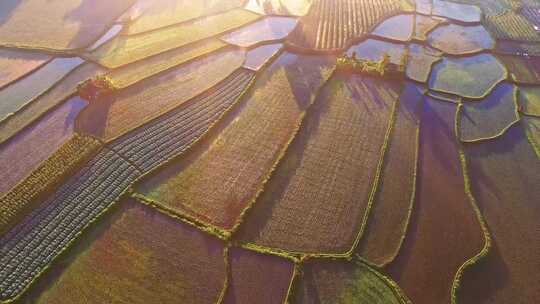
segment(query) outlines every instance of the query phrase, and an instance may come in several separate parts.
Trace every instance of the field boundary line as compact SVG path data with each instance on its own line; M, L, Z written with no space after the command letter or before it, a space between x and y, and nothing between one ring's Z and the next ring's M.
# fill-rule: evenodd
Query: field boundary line
M467 159L462 145L459 140L461 136L460 131L460 115L462 110L463 104L459 103L456 109L454 128L455 134L457 139L456 142L458 146L459 159L461 164L461 168L464 181L464 190L469 199L470 206L472 207L484 237L484 246L476 255L470 258L461 265L456 273L452 282L451 293L451 304L457 304L457 294L461 285L461 279L465 270L469 267L472 267L488 254L492 245L492 239L487 224L484 219L482 213L472 192L469 174L468 173Z

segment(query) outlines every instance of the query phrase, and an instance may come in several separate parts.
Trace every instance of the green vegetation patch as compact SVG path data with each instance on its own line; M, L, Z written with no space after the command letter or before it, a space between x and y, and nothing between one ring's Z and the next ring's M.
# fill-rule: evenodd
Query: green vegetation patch
M6 232L28 214L49 194L61 185L63 181L74 173L99 150L100 144L98 141L92 138L75 134L74 136L63 145L48 159L44 162L27 177L9 192L0 198L0 235Z

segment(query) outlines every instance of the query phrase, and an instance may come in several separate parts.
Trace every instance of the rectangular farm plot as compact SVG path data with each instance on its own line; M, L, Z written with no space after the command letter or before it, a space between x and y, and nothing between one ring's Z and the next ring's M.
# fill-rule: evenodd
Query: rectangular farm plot
M260 189L283 151L294 136L303 116L304 111L312 102L318 89L330 75L331 58L315 56L301 56L285 53L265 71L256 82L253 89L229 123L212 142L207 149L200 149L190 156L186 162L179 161L163 169L144 181L137 189L148 198L179 213L199 220L225 230L229 230L233 228L242 212Z
M120 15L133 4L136 0L64 0L60 1L40 0L28 0L24 1L14 0L2 0L0 7L0 46L15 46L23 48L48 49L58 51L66 51L84 48L90 45L101 36L116 19Z
M99 142L92 138L75 134L68 140L54 153L29 175L6 194L0 197L0 235L7 231L36 207L40 202L43 199L54 190L61 185L63 181L77 170L97 152L101 146Z
M223 303L227 304L246 303L269 304L278 304L285 303L294 272L294 265L291 261L281 257L267 255L243 249L235 248L230 248L229 253L229 259L231 276L224 299Z
M254 13L241 9L236 9L220 14L204 18L188 23L184 23L174 26L138 35L130 36L120 36L106 43L88 55L92 59L109 68L116 68L151 56L196 42L240 27L256 20L261 17Z
M80 99L75 97L53 111L44 116L29 128L18 134L0 147L0 172L2 172L2 178L0 181L0 195L7 192L25 178L44 161L48 158L74 134L74 121L75 117L87 103Z
M138 82L162 72L170 69L216 51L225 47L227 44L217 39L210 39L201 41L176 49L127 65L112 70L105 75L111 82L112 86L117 89L125 88Z
M300 131L254 206L247 215L246 220L240 228L238 238L245 242L250 242L267 247L284 249L289 251L326 254L333 253L344 254L352 249L363 226L363 219L368 212L373 188L377 186L378 169L384 150L388 129L391 125L394 107L399 95L400 87L398 83L354 75L350 76L338 75L330 81L309 111Z
M173 109L217 84L243 65L245 52L238 50L220 52L186 64L167 72L148 79L128 88L115 92L109 96L105 96L94 102L77 117L77 129L83 133L88 133L107 141L112 140Z
M69 254L61 259L60 263L64 265L63 269L51 272L33 288L27 300L33 303L183 303L216 303L223 288L226 277L226 266L221 242L194 228L181 223L153 209L131 200L120 201L121 206L105 217L100 226L96 226L85 235L81 242L70 250Z

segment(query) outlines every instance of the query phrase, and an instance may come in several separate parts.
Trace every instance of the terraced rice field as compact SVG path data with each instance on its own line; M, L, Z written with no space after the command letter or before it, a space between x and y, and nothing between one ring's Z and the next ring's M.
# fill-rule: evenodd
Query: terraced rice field
M480 99L486 97L495 87L498 84L507 78L507 70L495 57L489 54L480 54L475 56L454 58L446 57L440 62L433 67L428 84L430 89L443 93L448 93L472 99Z
M288 17L270 16L246 26L240 29L225 35L221 39L230 44L236 45L241 47L248 48L262 43L282 40L288 36L290 32L294 29L297 23L297 19Z
M157 2L150 0L139 0L134 6L130 8L129 14L133 15L134 20L127 27L124 31L125 34L130 35L139 34L178 24L184 22L210 15L218 14L232 9L241 7L245 1L241 0L202 0L198 1L182 0L178 1L164 0Z
M407 83L400 96L395 120L391 133L381 173L379 189L375 195L371 211L364 234L360 241L357 253L371 263L380 267L389 264L398 254L404 238L406 236L411 212L413 210L416 194L420 123L423 96L421 88L411 83Z
M0 303L73 303L358 304L479 304L540 303L540 258L540 50L540 6L537 0L111 0L5 0L0 2Z
M427 35L434 29L439 25L445 22L443 18L438 18L428 17L424 15L415 15L415 28L414 38L421 41L425 41L427 39ZM417 8L420 6L417 2Z
M301 49L328 50L337 50L342 49L349 45L356 39L360 39L371 30L377 24L389 16L396 14L405 10L409 11L414 8L413 3L408 0L380 0L375 2L364 0L341 0L337 1L323 0L315 0L308 14L300 19L297 27L291 34L287 42L290 46Z
M427 41L431 46L447 54L456 55L460 55L473 54L494 48L495 42L491 37L487 30L482 26L463 26L452 24L447 25L443 25L436 28L429 34Z
M311 7L313 0L290 0L286 1L276 0L247 0L246 2L245 8L250 10L261 14L274 15L283 15L302 16L306 15L309 11Z
M71 51L89 46L127 9L133 4L136 0L123 0L113 1L99 0L95 1L85 0L71 0L59 1L37 0L22 1L14 0L4 0L0 5L0 45L34 49L43 49L57 51Z
M315 105L310 109L297 137L266 186L265 190L255 203L253 209L249 212L238 237L242 241L254 243L261 246L296 252L346 254L355 246L364 227L364 221L370 211L374 192L378 185L381 160L384 156L389 131L400 89L399 84L358 76L349 77L335 76L323 90ZM301 217L308 212L309 216Z
M235 50L234 51L220 52L199 60L178 67L163 74L159 74L145 81L109 95L105 95L102 99L92 104L82 113L77 118L77 130L100 138L106 141L110 141L175 108L192 98L202 93L227 77L243 64L244 58L244 52Z
M540 117L540 87L520 87L518 93L518 104L520 108L520 112L526 115L535 116Z
M406 69L406 75L409 79L424 83L426 83L428 80L434 64L442 60L442 52L436 50L429 47L418 44L410 44L408 50L408 59Z
M205 56L224 48L226 44L216 39L205 40L191 44L185 47L175 49L149 58L141 61L112 70L104 75L111 83L114 88L119 89L125 88L145 79L181 65Z
M316 56L300 57L296 55L285 53L278 58L256 82L245 102L231 121L222 129L217 137L206 148L198 150L185 162L181 161L163 170L142 183L137 190L149 199L178 213L224 230L232 230L243 212L268 177L268 173L279 159L281 154L295 135L296 129L301 122L306 108L312 103L316 93L330 75L330 66L331 58Z
M532 23L524 16L513 11L508 11L500 15L486 17L485 23L486 27L495 38L503 40L523 41L530 42L540 42L540 36L533 23Z

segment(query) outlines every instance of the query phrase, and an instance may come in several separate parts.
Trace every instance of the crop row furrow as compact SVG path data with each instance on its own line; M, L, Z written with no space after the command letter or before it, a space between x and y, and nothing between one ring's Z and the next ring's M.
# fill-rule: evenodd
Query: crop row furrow
M145 171L149 171L162 162L185 150L188 146L208 130L214 121L231 106L244 90L254 76L252 72L242 69L237 72L214 88L211 93L202 95L185 106L178 109L163 118L133 132L113 143L112 148L129 159Z

